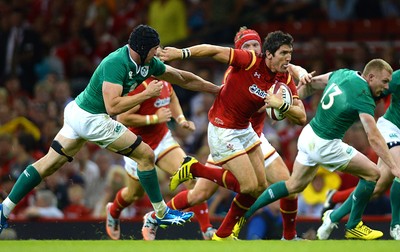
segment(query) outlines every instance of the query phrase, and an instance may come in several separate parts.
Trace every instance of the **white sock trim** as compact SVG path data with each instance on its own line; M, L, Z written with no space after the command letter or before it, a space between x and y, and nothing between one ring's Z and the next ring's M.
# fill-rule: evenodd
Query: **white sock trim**
M3 205L3 215L7 218L8 218L12 210L15 208L16 204L14 203L7 197L2 203Z

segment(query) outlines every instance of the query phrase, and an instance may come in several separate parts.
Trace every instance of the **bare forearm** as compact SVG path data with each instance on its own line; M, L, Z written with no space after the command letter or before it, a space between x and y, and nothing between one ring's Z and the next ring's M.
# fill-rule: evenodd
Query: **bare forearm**
M384 141L383 137L373 136L368 136L368 139L371 147L375 152L390 168L392 170L396 169L396 165L394 160L390 153L385 141Z
M113 116L118 115L125 112L138 105L142 103L146 100L150 98L145 92L144 92L131 96L129 96L117 97L113 99L107 109L108 115Z
M164 61L169 61L182 59L190 57L210 57L218 61L225 63L229 63L230 51L231 49L228 47L224 47L206 44L200 44L202 45L197 45L187 48L181 49L173 47L167 47L161 50L159 54L160 59Z
M175 71L167 72L162 75L162 79L163 79L169 82L180 86L186 89L194 91L206 92L209 93L216 94L220 91L220 87L210 82L205 80L198 76L192 73L185 71L179 70L181 71Z
M309 84L305 84L307 85L301 85L303 86L299 87L297 91L298 91L299 98L303 100L304 99L312 95L316 90L312 88L313 87Z
M196 91L204 92L214 94L218 94L220 90L220 87L210 82L202 80L195 80L191 81L186 83L187 84L181 85L181 86L189 90Z
M191 57L211 57L214 59L223 63L228 63L229 60L230 48L206 44L200 44L202 45L198 45L187 48L189 49L191 53Z
M131 127L139 127L147 125L146 120L146 115L133 114L127 115L122 114L118 116L117 115L117 120L126 126ZM149 117L148 122L150 119Z
M359 116L362 124L367 135L367 137L371 147L380 158L389 166L391 170L395 172L397 177L399 171L396 171L397 169L396 165L392 156L391 155L384 139L377 127L373 116L365 113L361 113Z
M290 108L285 114L286 118L288 119L293 123L299 125L304 125L308 122L307 121L305 110L303 105L301 101L297 100L294 101L295 105L290 106Z
M180 105L179 100L175 93L174 92L171 96L170 108L172 116L176 121L178 118L183 116L184 118L183 111Z
M300 66L291 64L289 64L288 70L291 76L297 81L301 79L301 77L309 73L306 70Z
M324 90L328 82L331 72L325 74L313 77L312 76L311 82L299 86L298 88L298 92L300 99L303 99L311 95L317 90Z

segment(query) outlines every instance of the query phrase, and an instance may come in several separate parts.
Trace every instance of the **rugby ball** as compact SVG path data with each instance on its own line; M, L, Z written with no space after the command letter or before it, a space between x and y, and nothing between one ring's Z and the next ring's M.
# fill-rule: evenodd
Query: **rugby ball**
M277 94L282 91L282 97L285 102L291 105L292 105L293 101L292 93L290 89L286 84L281 82L278 82L271 86L270 90L273 94ZM274 120L278 121L282 120L286 117L285 116L280 110L272 108L266 108L266 111L269 117Z

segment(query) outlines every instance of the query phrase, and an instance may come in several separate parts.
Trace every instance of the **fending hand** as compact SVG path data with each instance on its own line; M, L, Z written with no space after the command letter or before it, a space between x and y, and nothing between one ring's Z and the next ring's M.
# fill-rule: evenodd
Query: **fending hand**
M159 58L163 61L171 61L179 59L182 59L182 50L174 47L166 47L159 51Z

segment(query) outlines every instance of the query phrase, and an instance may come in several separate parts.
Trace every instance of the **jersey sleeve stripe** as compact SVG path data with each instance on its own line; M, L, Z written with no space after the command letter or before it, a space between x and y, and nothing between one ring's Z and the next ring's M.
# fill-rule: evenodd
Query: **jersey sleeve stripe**
M228 76L232 69L233 68L228 68L224 75L222 84L225 84L226 82L226 80Z
M250 51L252 56L252 60L250 64L245 70L247 71L248 70L253 66L254 66L255 63L257 58L254 51Z
M228 64L231 65L233 60L234 52L234 51L231 47L230 49L230 53L229 60Z
M289 84L292 79L292 78L290 74L288 74L288 78L286 84Z

